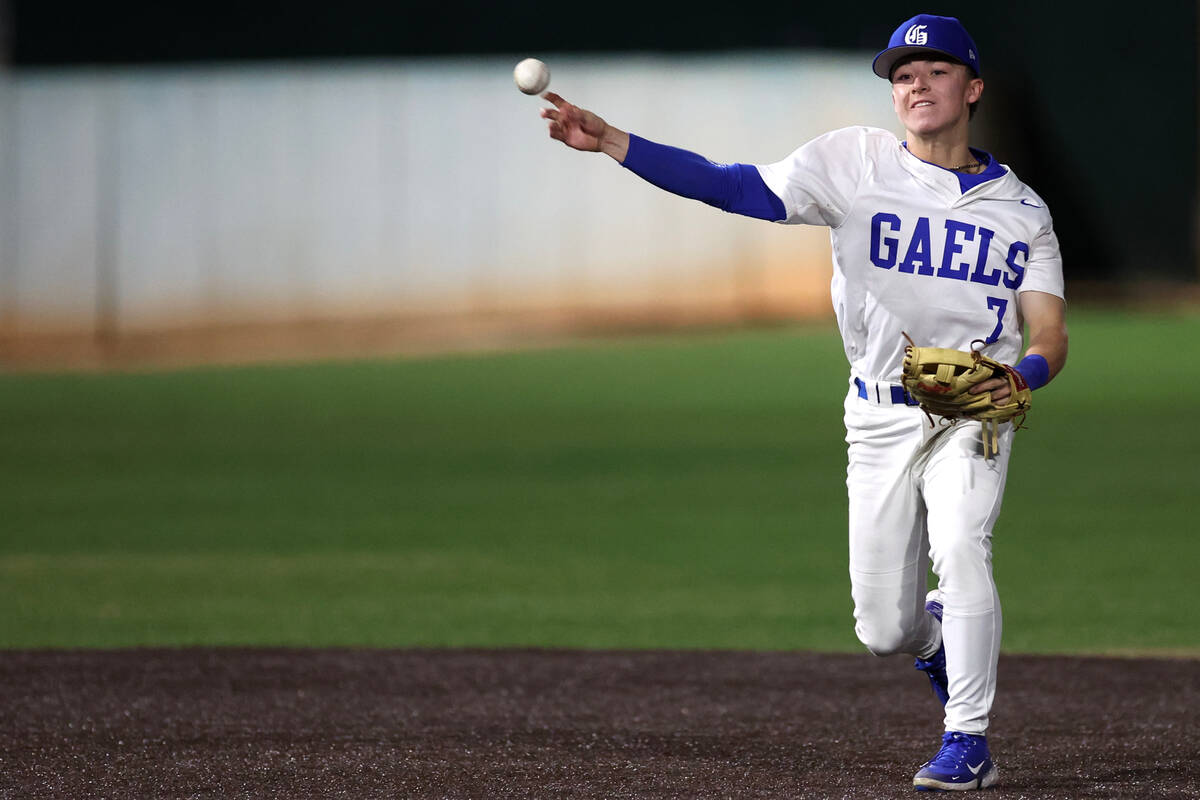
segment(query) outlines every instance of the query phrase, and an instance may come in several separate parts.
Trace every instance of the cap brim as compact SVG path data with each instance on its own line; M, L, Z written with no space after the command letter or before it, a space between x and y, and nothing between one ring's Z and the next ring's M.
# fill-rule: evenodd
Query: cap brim
M921 53L935 54L946 57L946 59L954 63L963 64L960 58L947 51L925 46L901 46L881 51L875 58L873 64L873 71L879 77L890 80L891 69L896 62L910 55ZM969 65L964 65L973 70Z

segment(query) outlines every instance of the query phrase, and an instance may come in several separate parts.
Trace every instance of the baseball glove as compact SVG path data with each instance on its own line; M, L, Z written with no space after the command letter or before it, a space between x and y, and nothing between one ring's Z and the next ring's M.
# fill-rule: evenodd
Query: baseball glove
M979 420L983 428L984 457L989 458L998 451L999 425L1012 420L1015 429L1020 428L1031 406L1032 393L1023 377L1012 367L989 357L974 349L969 352L943 348L917 347L910 338L905 350L902 380L904 387L931 419L935 414L954 422L960 419ZM998 404L990 391L971 395L970 388L994 377L1006 378L1011 394Z

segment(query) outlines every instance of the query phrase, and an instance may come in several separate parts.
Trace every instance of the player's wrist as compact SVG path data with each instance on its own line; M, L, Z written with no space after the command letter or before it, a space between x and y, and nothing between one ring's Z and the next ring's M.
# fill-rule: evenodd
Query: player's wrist
M1045 358L1038 354L1028 354L1013 367L1024 379L1031 390L1036 390L1049 382L1050 376L1049 364Z
M626 160L630 145L630 135L624 131L604 122L604 128L598 137L598 150L608 155L621 164Z

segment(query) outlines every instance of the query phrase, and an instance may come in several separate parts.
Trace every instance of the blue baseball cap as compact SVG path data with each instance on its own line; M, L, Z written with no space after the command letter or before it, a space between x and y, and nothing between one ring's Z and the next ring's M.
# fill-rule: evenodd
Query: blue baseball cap
M978 49L970 35L957 18L924 14L919 14L901 24L891 36L887 48L876 55L873 64L873 72L880 77L890 80L891 69L898 60L913 54L931 52L948 56L973 70L977 78L981 74Z

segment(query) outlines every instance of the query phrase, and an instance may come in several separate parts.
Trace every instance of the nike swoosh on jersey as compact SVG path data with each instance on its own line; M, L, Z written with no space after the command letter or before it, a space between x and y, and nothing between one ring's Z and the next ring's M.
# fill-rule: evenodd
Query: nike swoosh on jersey
M1026 199L1022 198L1020 201L1022 205L1029 206L1035 208L1042 208L1043 206L1030 202Z

